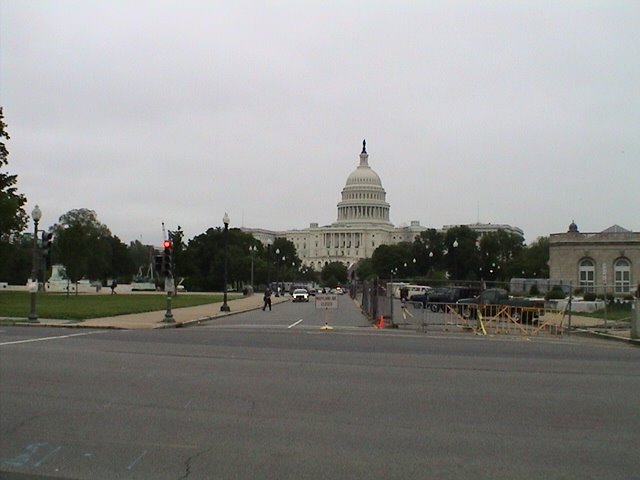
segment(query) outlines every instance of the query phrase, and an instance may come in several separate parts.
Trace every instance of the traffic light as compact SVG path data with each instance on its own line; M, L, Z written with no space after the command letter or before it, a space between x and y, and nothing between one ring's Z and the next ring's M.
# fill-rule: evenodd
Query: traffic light
M53 242L53 233L49 232L50 233L44 232L42 234L42 248L44 256L45 261L47 266L50 265L50 261L51 253Z
M164 272L166 276L171 277L173 276L173 271L172 248L172 244L171 240L163 240L164 254Z

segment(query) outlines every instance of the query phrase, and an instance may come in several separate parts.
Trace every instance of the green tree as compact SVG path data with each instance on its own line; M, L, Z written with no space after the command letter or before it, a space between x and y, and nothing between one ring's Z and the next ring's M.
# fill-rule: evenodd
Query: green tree
M427 277L433 278L437 272L445 270L444 261L445 237L443 233L434 229L429 229L420 233L413 242L413 258L416 258L416 270L418 274Z
M29 277L32 269L32 250L33 248L32 237L25 235L21 235L7 241L0 240L0 279L14 285L24 285Z
M18 193L16 186L18 177L7 173L3 170L8 163L9 152L4 141L10 139L4 120L3 108L0 106L0 280L15 284L23 284L29 276L31 268L32 239L24 238L19 235L27 225L28 217L24 209L26 199L24 195Z
M189 241L185 250L185 262L183 266L186 278L185 285L190 291L220 291L223 286L223 265L224 245L223 233L220 227L214 228L209 228L206 232L196 236Z
M3 107L0 107L0 241L9 241L9 237L22 232L27 224L28 218L27 214L23 208L26 202L25 196L16 192L17 176L8 174L2 171L8 163L8 157L9 153L4 141L11 139L6 130L7 126L4 121Z
M371 258L364 258L366 259L361 259L358 263L356 267L356 275L359 280L363 280L372 279L375 275L373 264Z
M112 258L108 239L111 235L109 229L98 221L96 211L83 208L70 211L61 216L58 224L53 226L54 240L54 260L64 266L67 277L71 282L76 283L84 277L90 277L94 279L104 279L109 272Z
M515 261L524 249L524 240L522 236L502 230L497 231L485 234L480 241L480 265L481 277L485 280L506 281L515 276L521 276Z
M278 282L286 282L293 281L298 268L301 264L301 260L297 257L297 251L293 242L282 237L277 237L270 249L272 255L273 265L271 279Z
M513 259L509 268L509 272L511 272L511 276L527 278L548 278L549 274L549 237L540 237L532 244L520 250Z
M405 274L403 267L405 263L412 264L413 256L413 249L412 244L403 242L395 245L381 245L374 251L371 259L374 273L380 278L387 279L393 275L397 277Z
M333 288L340 284L346 284L348 279L348 269L343 263L339 262L331 262L324 266L321 272L321 277L323 284L332 288Z
M181 274L185 276L185 285L189 290L198 291L222 291L224 284L224 256L225 234L222 227L208 229L205 233L199 235L190 240L184 249L180 269ZM236 228L228 229L228 283L238 288L250 282L251 254L249 247L254 245L259 248L254 258L256 262L254 266L256 274L266 270L267 263L258 261L262 254L262 245L250 235ZM257 275L255 280L258 284L263 280Z
M137 269L129 253L127 246L116 236L109 236L107 238L110 261L109 265L104 276L98 277L103 279L108 277L117 278L122 282L126 283L130 282Z
M461 225L447 230L444 237L444 241L445 247L443 260L450 279L457 280L474 280L478 278L479 264L479 252L477 246L477 240L478 234L465 225Z

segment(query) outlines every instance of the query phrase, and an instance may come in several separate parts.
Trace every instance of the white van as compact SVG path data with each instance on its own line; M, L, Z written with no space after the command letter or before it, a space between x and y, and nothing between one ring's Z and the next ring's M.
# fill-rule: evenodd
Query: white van
M427 292L432 289L428 286L418 285L405 284L403 285L398 285L394 290L394 298L401 298L400 292L402 287L408 289L408 299L413 295L422 294Z

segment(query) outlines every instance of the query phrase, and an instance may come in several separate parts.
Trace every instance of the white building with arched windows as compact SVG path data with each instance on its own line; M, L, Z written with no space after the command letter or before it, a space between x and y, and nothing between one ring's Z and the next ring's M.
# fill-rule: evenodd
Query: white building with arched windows
M580 233L576 224L572 221L567 233L550 234L550 252L549 264L551 281L558 280L569 281L575 286L587 291L599 293L612 293L616 295L635 294L640 280L640 233L632 232L616 225L598 233Z

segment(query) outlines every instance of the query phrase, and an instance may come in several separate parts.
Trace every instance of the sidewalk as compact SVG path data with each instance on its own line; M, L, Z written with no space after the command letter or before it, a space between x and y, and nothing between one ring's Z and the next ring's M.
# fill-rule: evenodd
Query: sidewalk
M47 319L41 319L36 323L21 323L19 325L58 327L101 328L126 329L144 329L175 328L234 314L263 308L263 294L256 294L231 300L227 302L231 312L220 312L223 302L182 308L172 309L174 323L164 322L165 310L90 319L78 321ZM272 296L272 304L276 305L285 302L290 301L291 297L287 296L278 297Z
M610 320L606 323L604 319L587 317L573 314L571 320L571 333L585 334L613 340L625 341L633 344L640 345L640 340L636 339L631 339L631 330L629 324L625 322L622 323Z

